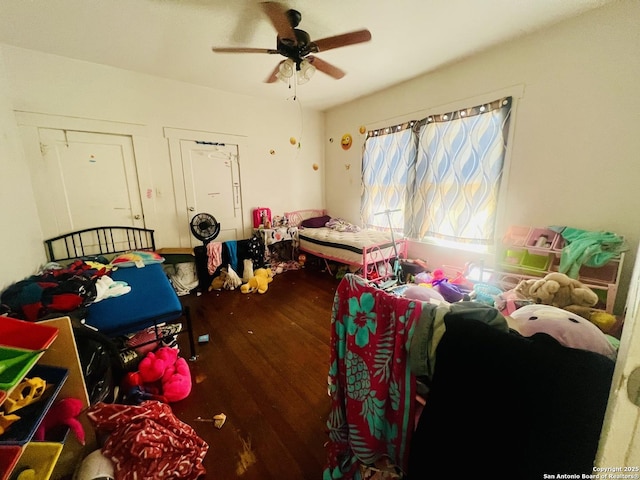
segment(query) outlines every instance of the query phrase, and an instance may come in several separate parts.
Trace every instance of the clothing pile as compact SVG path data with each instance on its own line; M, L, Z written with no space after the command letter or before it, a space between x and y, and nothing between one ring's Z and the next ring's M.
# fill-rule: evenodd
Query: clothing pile
M30 321L35 321L45 317L50 314L55 314L71 312L81 307L87 306L95 300L97 296L96 282L110 270L106 266L77 260L68 266L64 267L54 263L48 265L39 273L11 285L2 292L0 299L4 309L12 317Z
M132 480L149 478L167 480L194 480L206 473L202 462L210 446L198 436L193 428L176 418L169 405L156 401L149 400L137 405L128 405L99 403L91 407L88 413L88 418L99 432L110 433L102 449L102 454L114 462L116 478L120 480Z

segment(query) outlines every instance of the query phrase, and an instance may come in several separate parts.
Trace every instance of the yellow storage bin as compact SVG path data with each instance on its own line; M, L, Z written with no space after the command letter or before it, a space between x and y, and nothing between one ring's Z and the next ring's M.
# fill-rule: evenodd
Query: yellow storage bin
M63 444L55 442L31 442L26 445L18 463L13 472L23 472L27 475L27 470L32 470L34 475L27 478L38 480L48 480L51 476L57 461L63 448Z

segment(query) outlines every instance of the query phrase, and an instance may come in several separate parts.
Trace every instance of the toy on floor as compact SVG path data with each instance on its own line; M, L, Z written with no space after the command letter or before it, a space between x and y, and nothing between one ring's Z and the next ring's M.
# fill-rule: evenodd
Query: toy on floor
M227 276L227 270L223 266L220 270L218 275L214 277L209 287L208 286L208 291L217 290L222 290L226 282Z
M175 363L166 370L162 377L162 394L170 403L179 401L187 397L191 391L192 384L189 367L185 359L181 357L178 357Z
M60 426L67 426L71 430L82 445L85 445L85 434L84 429L78 418L83 408L81 400L77 398L69 397L60 400L53 404L36 430L34 437L36 441L44 441L46 432L55 427Z
M190 371L186 360L179 356L178 350L168 347L161 347L154 352L149 352L140 363L137 372L127 375L123 384L124 389L128 392L129 399L139 403L139 401L152 399L169 402L175 402L186 398L191 392L192 384Z
M224 288L228 290L234 290L242 285L242 280L229 264L228 266L227 271L227 277L224 283Z
M250 259L244 259L243 266L243 274L242 279L245 283L249 281L249 279L253 277L254 275L253 261Z
M263 268L259 268L254 271L254 275L247 283L243 284L240 288L242 293L252 293L257 292L261 294L265 293L268 289L268 285L272 280L272 274L270 270Z

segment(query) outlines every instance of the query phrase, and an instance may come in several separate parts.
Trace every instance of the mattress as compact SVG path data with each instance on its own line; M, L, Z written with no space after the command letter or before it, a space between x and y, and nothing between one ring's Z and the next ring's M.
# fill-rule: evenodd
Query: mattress
M111 276L114 281L123 281L131 286L131 291L124 295L108 298L89 306L86 320L87 324L96 328L107 335L114 336L135 332L156 324L174 321L182 315L182 305L162 267L161 264L149 264L142 268L131 267L114 270Z
M378 244L386 257L392 249L392 244L390 234L382 231L364 229L357 232L344 232L326 227L319 228L304 228L299 230L299 248L305 251L353 265L363 265L363 248Z

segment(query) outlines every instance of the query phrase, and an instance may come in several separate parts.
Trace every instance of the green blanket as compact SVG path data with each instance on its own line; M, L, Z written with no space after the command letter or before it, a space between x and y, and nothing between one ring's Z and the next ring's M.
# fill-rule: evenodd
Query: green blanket
M590 231L567 227L550 227L555 231L559 232L565 240L565 246L562 251L560 261L559 272L564 273L572 278L578 278L580 268L584 265L590 267L601 267L603 266L628 248L622 237L612 232L600 231Z

